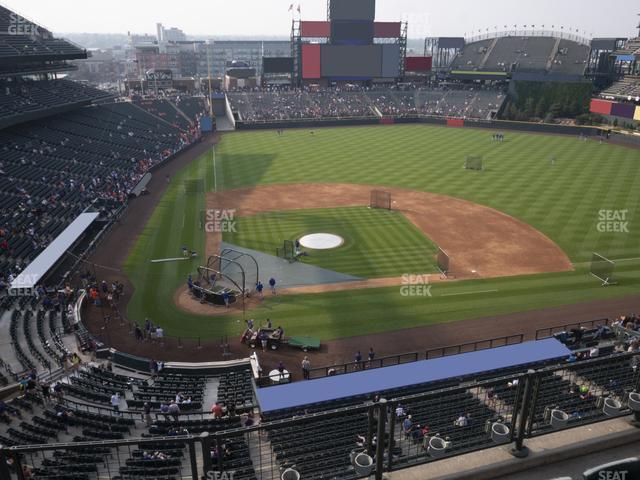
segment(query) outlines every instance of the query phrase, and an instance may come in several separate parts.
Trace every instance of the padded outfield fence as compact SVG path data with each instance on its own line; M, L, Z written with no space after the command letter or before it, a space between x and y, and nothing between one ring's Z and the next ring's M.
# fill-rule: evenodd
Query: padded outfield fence
M383 473L512 442L516 451L523 451L529 438L632 414L632 408L640 408L640 402L629 394L640 389L640 370L632 368L635 354L623 353L572 363L532 366L524 366L507 371L443 381L433 385L411 387L401 391L381 392L383 399L377 402L366 399L349 399L322 406L311 405L306 411L269 414L260 425L240 428L240 417L217 419L212 418L156 422L155 431L163 432L170 428L185 429L190 433L173 436L87 441L79 436L73 443L55 444L55 439L35 445L8 446L5 438L0 449L0 477L9 479L6 458L14 459L18 480L24 480L20 465L28 465L42 478L70 475L74 480L140 477L222 478L272 480L280 479L287 469L295 469L304 478L317 479L327 475L348 479L357 478L350 461L351 451L362 452L374 458L378 468L377 479ZM404 417L395 415L399 407L412 415L413 425L428 426L427 436L404 431L402 424ZM125 414L110 421L127 429L142 431L142 420ZM165 452L167 459L144 460L144 452ZM53 428L65 428L54 420L47 424ZM100 416L100 424L109 426L110 422ZM462 413L468 415L467 421L458 420Z

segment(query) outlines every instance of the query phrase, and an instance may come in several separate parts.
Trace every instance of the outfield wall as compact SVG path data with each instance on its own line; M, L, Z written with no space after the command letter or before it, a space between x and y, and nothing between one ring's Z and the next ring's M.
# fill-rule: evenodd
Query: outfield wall
M574 126L534 123L494 120L482 120L464 119L464 127L481 128L496 130L507 130L525 132L571 135L579 135L596 136L600 134L601 129L597 127L585 126ZM315 128L345 126L372 125L380 125L381 118L369 117L367 118L337 119L315 119L252 123L237 122L236 126L238 130L249 130L295 128ZM443 117L414 116L393 118L393 123L400 124L414 124L419 123L446 126L448 119Z

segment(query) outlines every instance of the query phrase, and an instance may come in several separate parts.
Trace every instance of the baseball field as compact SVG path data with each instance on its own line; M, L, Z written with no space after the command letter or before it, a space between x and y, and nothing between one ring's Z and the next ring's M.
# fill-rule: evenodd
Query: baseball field
M410 125L394 126L287 130L281 137L273 131L236 132L223 135L218 145L176 174L126 261L125 270L136 289L126 311L131 320L143 321L146 316L164 327L167 335L210 338L241 333L241 314L216 311L216 316L197 314L177 306L176 294L217 245L202 228L202 212L211 207L236 210L235 231L222 234L220 240L269 254L285 239L292 240L305 233L331 231L346 239L343 247L303 259L305 263L365 279L388 280L365 288L342 288L313 292L286 292L253 306L247 315L260 321L268 317L285 326L288 335L303 334L326 340L629 295L637 292L640 284L640 229L635 228L635 213L639 204L640 151L573 137L508 133L504 142L491 141L491 131ZM448 245L473 247L452 257L453 264L490 265L491 274L467 270L452 281L437 281L426 294L406 295L401 293L401 275L434 273L436 246ZM604 287L588 273L592 251L616 261L617 286ZM390 190L400 203L393 212L366 209L366 197L346 194L377 187ZM467 155L482 155L485 168L479 172L463 169ZM199 253L197 259L156 263L150 261L180 257L183 244ZM512 269L514 261L522 261L525 269Z

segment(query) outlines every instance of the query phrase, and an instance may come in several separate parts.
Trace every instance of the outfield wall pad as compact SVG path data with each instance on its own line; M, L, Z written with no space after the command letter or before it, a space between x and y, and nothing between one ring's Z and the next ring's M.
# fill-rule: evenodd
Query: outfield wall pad
M494 120L482 120L464 119L464 127L520 131L527 132L572 135L580 135L595 136L600 135L601 129L597 127L585 126L575 126L548 124ZM270 122L248 123L240 122L236 124L238 130L256 130L290 128L314 128L348 126L379 125L381 120L377 117L369 117L367 118L337 119L306 119ZM442 117L415 116L411 117L394 117L394 124L415 124L419 123L445 126L448 120Z
M428 360L334 376L308 381L268 387L257 390L257 398L262 412L266 413L295 408L352 397L366 396L416 385L422 385L447 379L471 376L476 374L519 366L524 366L568 357L571 352L565 345L553 338L529 342Z

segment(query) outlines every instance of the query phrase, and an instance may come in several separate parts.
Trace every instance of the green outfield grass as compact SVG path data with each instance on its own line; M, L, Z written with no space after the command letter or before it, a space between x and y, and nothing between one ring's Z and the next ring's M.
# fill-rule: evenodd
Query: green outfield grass
M150 264L151 259L178 256L182 243L202 251L203 239L197 218L204 205L203 195L185 195L181 181L203 177L207 190L279 183L330 182L372 184L403 187L455 196L495 208L534 226L555 241L576 264L576 272L433 285L433 297L402 297L398 288L391 288L297 296L284 296L269 300L251 315L258 320L268 316L283 324L289 334L307 334L329 339L414 326L636 294L640 285L640 230L635 217L640 201L640 151L622 147L586 142L570 137L509 133L503 143L491 142L491 131L414 125L317 129L312 137L307 130L287 130L281 138L271 131L238 132L224 136L214 155L207 154L178 174L130 255L125 268L137 289L128 310L129 318L143 321L146 316L163 325L169 335L208 336L240 333L241 326L235 317L211 318L185 314L173 307L172 296L198 262ZM588 264L593 250L618 261L619 286L604 288L588 274ZM601 211L627 210L629 233L602 233L597 229ZM485 171L471 173L462 168L468 154L484 155Z
M399 212L371 209L363 206L331 209L313 209L301 211L271 212L238 219L235 233L225 233L223 239L227 242L273 255L278 247L283 247L283 240L294 240L307 234L323 232L336 234L344 238L344 244L337 249L325 250L314 250L304 249L310 256L301 257L302 262L350 275L365 278L378 278L399 276L407 272L436 272L435 257L438 248Z

